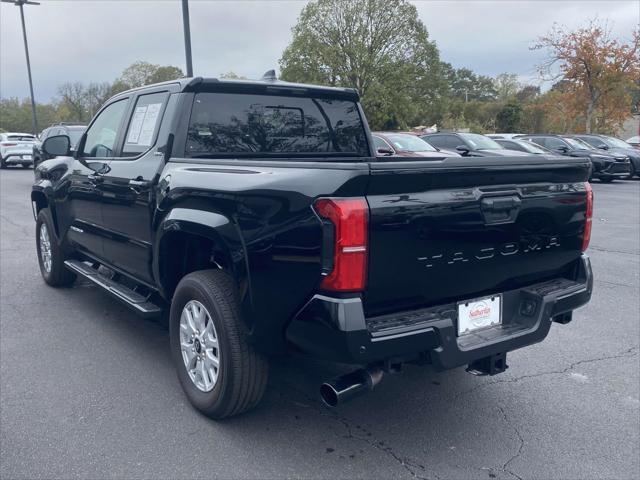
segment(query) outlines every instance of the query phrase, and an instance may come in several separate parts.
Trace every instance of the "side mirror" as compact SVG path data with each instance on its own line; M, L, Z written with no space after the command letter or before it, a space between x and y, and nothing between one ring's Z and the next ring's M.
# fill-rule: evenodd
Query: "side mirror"
M601 144L596 147L599 149L604 150L608 150L609 148L609 146L605 144Z
M456 147L456 151L463 155L464 156L468 156L469 152L470 154L470 150L468 147L464 145L461 145Z
M70 140L69 136L65 135L57 135L47 138L42 144L42 149L44 153L52 157L59 156L66 156L70 155Z
M568 152L568 148L565 146L561 146L554 148L554 150L560 153L565 154Z
M378 148L376 151L377 155L387 156L389 155L393 155L394 153L392 150L384 148Z

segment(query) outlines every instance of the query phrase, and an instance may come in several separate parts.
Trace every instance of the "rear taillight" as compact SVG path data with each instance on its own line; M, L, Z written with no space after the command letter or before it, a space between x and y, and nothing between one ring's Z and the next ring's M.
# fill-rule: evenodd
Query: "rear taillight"
M333 258L331 271L327 272L321 283L321 287L326 290L345 292L364 291L366 281L368 238L368 206L365 198L323 198L316 201L313 206L319 216L331 222L333 226Z
M0 146L1 145L4 147L11 147L19 145L17 143L5 142L0 142Z
M593 208L593 191L591 186L589 182L585 182L586 198L586 207L585 222L582 245L582 252L586 251L588 247L590 242L592 226Z

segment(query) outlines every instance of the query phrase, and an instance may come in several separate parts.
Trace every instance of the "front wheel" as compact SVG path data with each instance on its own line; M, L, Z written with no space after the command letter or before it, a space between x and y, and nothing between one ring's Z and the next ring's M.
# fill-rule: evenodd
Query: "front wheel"
M255 407L261 399L265 390L268 376L268 362L263 355L255 351L247 341L247 332L241 317L236 287L231 276L220 270L207 270L194 272L184 277L177 286L171 305L170 320L170 331L171 351L180 382L186 395L195 408L211 418L220 419L236 415Z
M62 248L56 241L51 214L49 208L44 208L38 213L36 225L36 243L39 265L42 276L46 283L54 287L71 285L77 276L64 266L64 253Z
M631 163L630 167L630 171L628 176L624 178L631 180L637 175L637 172L633 163Z

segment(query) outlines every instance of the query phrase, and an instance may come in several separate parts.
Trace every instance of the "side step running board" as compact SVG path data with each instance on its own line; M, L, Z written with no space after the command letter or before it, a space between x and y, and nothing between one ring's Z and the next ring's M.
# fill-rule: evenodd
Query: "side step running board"
M102 274L98 270L87 264L77 260L67 260L64 265L70 270L89 280L106 291L145 318L154 317L161 315L162 311L160 307L150 301L145 297L118 282L113 280Z

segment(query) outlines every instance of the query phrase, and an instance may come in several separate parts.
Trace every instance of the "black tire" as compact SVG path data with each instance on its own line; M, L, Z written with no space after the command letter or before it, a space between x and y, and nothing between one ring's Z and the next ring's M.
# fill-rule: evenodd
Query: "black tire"
M6 168L6 164L4 159L0 157L0 169L4 169Z
M268 375L268 361L263 355L255 351L247 341L246 327L241 317L236 287L232 278L223 270L203 270L186 275L178 284L172 300L170 316L170 331L171 351L180 382L187 397L194 407L207 416L216 419L220 419L233 416L254 408L262 398L266 387ZM217 336L220 361L217 378L211 391L201 391L190 378L182 355L180 333L180 321L184 306L192 300L199 302L206 308L214 325Z
M22 168L26 169L30 169L34 166L32 165L26 164L22 164Z
M64 264L65 256L63 248L58 244L52 219L50 209L44 208L38 213L36 225L36 245L40 270L43 278L48 285L55 287L67 286L73 283L76 277L74 273L65 268ZM43 256L43 246L41 240L41 233L43 228L45 228L49 241L50 254L51 256L49 269L46 268Z
M600 180L601 183L611 183L614 179L614 177L601 177Z

